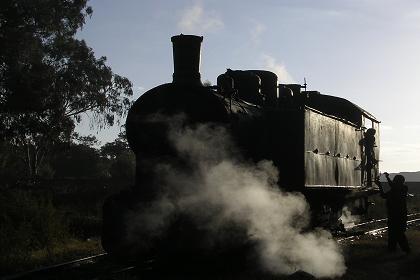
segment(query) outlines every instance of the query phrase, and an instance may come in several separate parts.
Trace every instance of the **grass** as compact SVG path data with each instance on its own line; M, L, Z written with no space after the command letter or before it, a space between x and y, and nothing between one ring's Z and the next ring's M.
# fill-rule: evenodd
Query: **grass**
M90 239L83 241L76 239L70 239L65 243L56 245L51 248L46 248L39 250L33 251L31 254L31 261L33 265L42 266L50 265L56 263L60 263L79 258L85 257L89 255L99 254L103 252L99 239L95 238L96 239Z
M4 275L27 271L42 267L61 263L96 254L103 253L103 250L100 244L100 240L97 238L90 239L83 241L72 238L52 245L48 247L23 253L19 252L15 252L1 259L2 269L2 274Z
M63 208L63 203L58 203L53 200L54 194L41 190L1 189L0 198L0 275L22 272L43 266L51 265L102 252L99 238L94 236L99 236L101 225L101 217L87 215L75 207L72 213Z

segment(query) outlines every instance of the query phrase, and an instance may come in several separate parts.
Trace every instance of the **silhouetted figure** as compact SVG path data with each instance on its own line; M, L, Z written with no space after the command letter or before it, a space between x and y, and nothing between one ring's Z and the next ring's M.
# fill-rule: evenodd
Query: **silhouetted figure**
M366 166L371 169L377 162L375 155L374 147L376 147L375 138L376 130L372 128L370 128L366 131L364 139L364 144L366 156Z
M386 199L388 231L388 249L395 252L397 243L398 243L402 250L409 254L410 250L409 245L405 234L407 223L407 207L406 200L408 192L408 188L405 184L405 178L401 175L396 175L392 181L389 177L389 174L385 172L386 178L390 186L390 190L385 193L380 182L378 177L375 182L379 187L381 193L381 197Z
M370 128L364 133L364 137L361 141L361 143L364 147L366 158L365 166L367 179L367 185L370 186L373 184L371 182L372 178L372 170L374 167L378 162L378 161L375 157L375 152L374 148L376 147L375 138L376 130L372 128Z

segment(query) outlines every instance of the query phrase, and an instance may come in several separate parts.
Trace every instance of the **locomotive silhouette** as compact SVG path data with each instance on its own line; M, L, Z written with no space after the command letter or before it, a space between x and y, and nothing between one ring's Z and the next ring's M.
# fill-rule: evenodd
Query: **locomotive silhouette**
M192 243L191 234L178 231L159 245L152 246L146 254L132 242L126 242L127 214L137 207L155 199L160 193L159 178L154 177L154 168L162 161L177 162L177 153L168 138L171 117L183 114L183 126L211 123L226 127L245 158L256 162L265 159L271 160L278 169L280 174L278 184L283 190L301 192L310 204L314 224L335 224L340 216L341 209L346 205L355 212L359 214L367 211L368 203L367 196L377 191L371 184L378 173L379 149L379 121L369 113L346 99L306 90L306 84L279 84L276 74L263 70L228 70L217 77L217 86L202 86L199 69L201 44L204 37L182 34L171 38L173 45L174 71L172 83L162 84L148 91L138 98L128 113L126 128L129 145L136 155L136 181L134 187L108 199L104 205L104 229L102 239L103 247L110 253L119 257L139 254L158 255L172 246L186 250L187 244Z

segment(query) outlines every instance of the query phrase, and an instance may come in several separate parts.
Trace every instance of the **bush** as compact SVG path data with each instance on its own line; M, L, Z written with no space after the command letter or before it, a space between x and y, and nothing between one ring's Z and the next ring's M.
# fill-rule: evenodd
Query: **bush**
M100 218L93 216L85 216L80 214L78 215L73 215L67 217L69 225L69 231L74 237L85 240L89 238L95 237L101 235L102 225L102 221Z
M32 250L45 249L49 250L54 244L63 240L68 236L67 228L63 220L61 215L54 206L50 196L45 194L35 194L34 192L14 189L4 190L0 193L0 270L8 270L5 268L21 263L25 263L30 257Z

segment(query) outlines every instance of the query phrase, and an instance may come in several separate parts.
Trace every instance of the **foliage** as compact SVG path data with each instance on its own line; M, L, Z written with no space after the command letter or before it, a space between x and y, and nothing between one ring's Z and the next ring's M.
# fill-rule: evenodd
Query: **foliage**
M99 178L106 175L106 168L102 167L102 162L98 150L93 147L83 144L76 144L72 143L60 152L54 155L54 156L51 160L53 166L55 170L55 178Z
M96 58L92 49L88 47L84 41L74 38L77 31L84 25L86 17L91 16L93 10L86 5L87 0L2 0L0 4L0 139L9 142L19 154L24 162L29 178L36 177L43 162L51 147L60 142L69 141L76 123L80 122L82 113L90 111L99 128L112 124L125 114L130 105L129 97L132 93L131 83L125 78L113 73L107 65L105 57Z
M75 218L64 212L64 208L51 199L52 193L43 191L34 192L29 189L2 189L0 196L0 277L11 273L33 269L39 266L49 265L71 260L102 251L98 239L93 237L98 236L101 226L100 217L85 217L79 214ZM78 212L77 207L72 207L73 211Z
M103 158L108 160L110 176L114 179L117 179L124 182L133 182L135 174L135 158L134 153L130 150L124 129L113 142L107 143L100 148L100 152Z
M73 141L79 144L82 144L89 147L92 147L99 144L99 141L94 135L82 136L75 132L72 136L73 137Z
M24 163L21 159L15 152L14 146L9 143L5 141L0 141L0 180L3 185L8 185L18 181L21 176L25 171L25 167Z
M129 151L129 148L128 143L120 138L118 138L112 142L107 143L101 147L100 151L102 156L107 158L110 159L115 159L120 155L127 151Z
M67 234L67 230L61 215L53 205L51 198L46 198L42 195L35 195L28 191L16 190L2 190L0 197L0 230L0 262L3 266L8 260L18 256L23 261L29 258L32 250L44 248L49 248L64 238Z
M132 183L134 182L135 170L135 159L134 154L130 151L126 150L118 155L113 161L110 167L110 174L113 179L117 179L123 182L128 182Z

